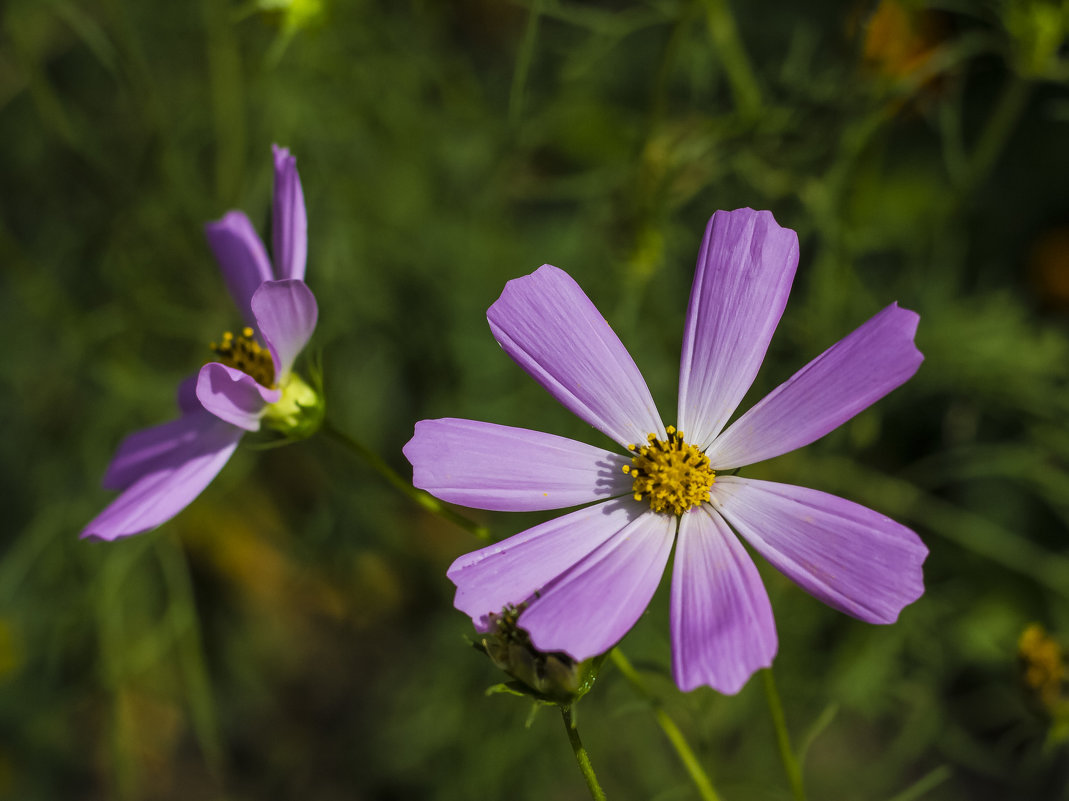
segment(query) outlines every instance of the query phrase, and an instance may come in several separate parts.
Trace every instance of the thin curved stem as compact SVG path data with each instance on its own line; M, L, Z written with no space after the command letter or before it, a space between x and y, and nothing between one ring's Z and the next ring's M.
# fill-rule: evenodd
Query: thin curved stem
M610 658L634 689L648 701L653 709L655 717L683 764L703 801L720 801L720 798L694 752L680 729L664 708L660 700L649 689L637 671L618 647L610 651Z
M800 764L792 748L782 705L771 668L761 670L764 688L776 734L778 746L782 763L792 790L795 801L806 801L806 796L804 788Z
M481 539L489 539L490 535L487 528L456 512L428 493L414 487L394 470L376 453L352 437L338 429L329 421L325 421L321 429L324 434L340 444L362 459L393 486L426 510L468 531Z
M519 50L510 91L508 107L508 117L510 124L515 125L519 123L522 115L527 82L534 53L540 20L542 13L543 0L535 0L531 7L523 37Z
M168 594L168 611L177 653L177 662L184 675L190 707L190 715L194 733L210 772L220 781L224 775L224 751L204 648L204 643L195 601L188 560L181 544L173 538L156 538L156 554L161 566Z
M981 184L993 167L1006 146L1032 91L1032 84L1026 79L1015 75L1008 82L1002 91L978 139L973 152L970 166L962 189L962 193L971 193Z
M594 801L606 801L606 797L598 781L588 754L581 741L574 719L571 705L561 705L562 718L576 759Z
M753 119L761 108L762 102L761 90L738 31L728 0L705 0L709 33L725 73L738 110L741 116L747 119Z

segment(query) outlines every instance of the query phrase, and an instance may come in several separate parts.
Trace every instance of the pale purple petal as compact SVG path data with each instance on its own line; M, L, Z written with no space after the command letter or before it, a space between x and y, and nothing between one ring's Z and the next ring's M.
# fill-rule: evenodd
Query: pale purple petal
M511 357L567 408L623 446L645 441L649 432L665 438L663 425L648 389L633 359L597 309L574 280L556 267L544 265L532 274L508 282L500 297L490 308L487 315L493 335Z
M244 432L201 410L155 428L134 434L123 443L109 472L109 478L120 477L127 485L122 493L83 530L81 536L110 540L147 531L172 518L196 498L227 462ZM137 442L129 444L137 436Z
M871 623L893 623L902 609L924 592L922 566L928 550L913 531L874 511L830 494L795 486L735 477L718 477L713 487L711 503L747 542L775 567L821 601L852 616Z
M578 661L606 652L627 633L646 609L659 583L670 553L676 527L676 517L647 511L567 572L544 588L519 617L517 624L529 633L533 645L540 651L562 651Z
M169 422L133 432L123 439L105 473L102 484L105 489L118 491L126 488L147 473L154 472L173 463L175 451L180 451L197 434L193 426L195 413Z
M460 557L448 569L447 576L457 586L454 607L470 616L478 629L485 630L488 624L487 615L499 613L507 605L518 605L583 559L587 555L642 514L644 508L630 500L615 500L582 509L549 521L495 544Z
M276 381L280 386L288 374L296 357L309 341L315 329L318 312L316 300L312 292L303 281L296 279L264 282L254 293L251 304L255 319L274 360Z
M230 211L219 220L205 224L205 236L220 268L229 291L245 322L251 326L255 321L250 304L253 294L262 282L273 278L270 262L262 241L246 215L240 211Z
M273 145L275 175L272 211L272 243L275 268L279 279L303 279L305 274L307 246L307 218L302 188L296 165L296 160L287 149Z
M475 508L510 511L559 509L628 494L634 481L621 471L630 460L626 457L566 438L530 430L468 420L447 418L417 422L413 439L405 445L403 452L413 466L413 484L448 502Z
M123 490L146 473L155 471L160 464L169 464L175 451L191 438L191 421L184 419L187 415L203 415L205 411L196 395L197 374L189 376L180 383L177 393L177 402L182 418L134 432L125 437L108 467L102 482L103 488L111 490Z
M705 684L724 694L736 694L756 670L770 666L777 649L776 629L768 596L752 559L721 517L704 504L681 516L675 554L671 592L671 621L674 679L680 689L686 692Z
M204 408L221 420L249 431L257 431L260 427L260 418L267 404L277 402L281 395L280 391L265 388L244 372L213 361L201 367L197 384L197 396Z
M755 379L789 295L799 256L796 232L779 226L770 212L747 209L717 212L710 218L699 254L685 324L680 372L677 428L685 433L687 440L704 450L722 429Z
M913 342L919 318L916 313L892 304L805 366L731 425L707 452L714 468L720 470L752 464L785 453L813 442L854 416L913 376L924 358Z

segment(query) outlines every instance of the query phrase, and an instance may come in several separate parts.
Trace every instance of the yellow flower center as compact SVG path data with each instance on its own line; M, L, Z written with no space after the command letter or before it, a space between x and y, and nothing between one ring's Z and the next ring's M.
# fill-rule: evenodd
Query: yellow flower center
M653 433L649 434L645 445L629 445L628 450L634 453L631 464L623 466L622 470L633 478L634 500L648 499L652 511L679 515L708 500L710 490L715 480L715 472L710 466L709 458L694 446L685 442L681 431L676 431L673 426L667 426L667 440L661 440Z
M264 387L274 388L275 382L273 360L269 350L261 346L254 338L254 330L246 326L236 338L230 331L224 333L221 343L211 343L210 347L216 354L219 362L227 366L243 371Z

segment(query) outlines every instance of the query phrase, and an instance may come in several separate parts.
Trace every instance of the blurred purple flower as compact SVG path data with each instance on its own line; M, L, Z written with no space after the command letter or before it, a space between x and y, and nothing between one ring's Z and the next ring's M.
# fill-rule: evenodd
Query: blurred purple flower
M225 465L246 431L258 431L262 422L285 431L299 426L302 412L317 403L316 392L290 369L314 331L317 317L316 300L304 281L306 254L306 211L295 159L286 149L274 146L273 249L275 268L248 217L241 211L229 211L221 220L205 225L206 239L221 268L228 289L248 326L236 337L228 333L214 348L219 360L203 365L198 374L183 381L178 393L179 419L130 434L120 445L103 479L104 488L122 492L83 531L81 536L109 540L144 532L170 519L192 502Z
M421 420L404 451L414 468L414 484L451 503L492 510L547 510L597 502L456 560L447 573L457 587L455 603L483 631L506 605L525 606L518 622L538 649L584 660L608 650L633 626L653 596L676 543L670 604L674 679L683 691L704 685L735 694L757 669L770 665L778 645L770 603L755 566L736 533L788 577L823 602L869 623L890 623L923 592L922 563L928 551L912 531L865 507L815 490L723 474L727 471L791 451L822 437L910 378L924 358L912 344L919 316L893 303L807 365L729 426L725 426L755 378L786 303L798 261L797 234L777 225L769 211L717 212L708 223L698 260L684 331L677 427L665 427L636 364L596 308L567 273L549 265L509 283L487 313L492 333L507 353L562 404L627 449L627 456L541 432L461 419Z

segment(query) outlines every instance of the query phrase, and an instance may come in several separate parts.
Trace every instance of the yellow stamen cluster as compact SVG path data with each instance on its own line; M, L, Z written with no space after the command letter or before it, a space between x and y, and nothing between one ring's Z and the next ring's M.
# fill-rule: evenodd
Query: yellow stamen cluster
M684 440L682 432L668 425L666 440L659 440L655 434L649 434L646 445L629 445L628 450L635 454L630 465L623 465L623 472L633 477L634 499L640 501L647 498L653 511L679 515L708 500L710 490L715 480L715 474L706 455Z
M254 338L254 330L246 326L236 338L231 332L225 332L221 343L211 343L210 347L216 353L219 362L245 372L263 386L269 388L274 388L274 364L269 350L261 346Z

